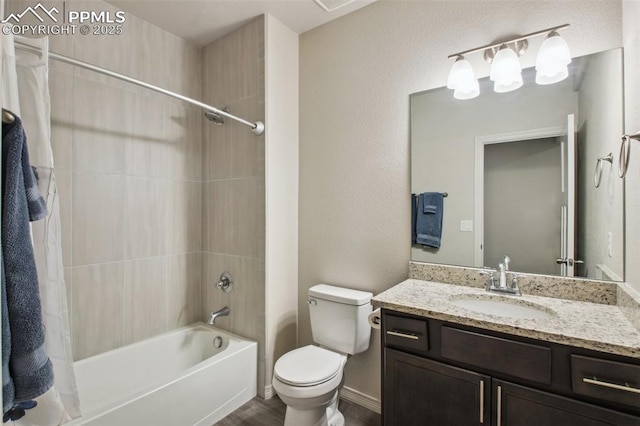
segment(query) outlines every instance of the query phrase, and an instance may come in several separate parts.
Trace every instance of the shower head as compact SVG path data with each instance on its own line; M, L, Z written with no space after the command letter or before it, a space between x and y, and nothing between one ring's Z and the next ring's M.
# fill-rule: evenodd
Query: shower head
M219 114L212 111L205 111L204 114L207 119L212 122L218 125L220 125L224 124L224 120L222 116ZM221 110L225 112L230 112L230 107L226 106Z

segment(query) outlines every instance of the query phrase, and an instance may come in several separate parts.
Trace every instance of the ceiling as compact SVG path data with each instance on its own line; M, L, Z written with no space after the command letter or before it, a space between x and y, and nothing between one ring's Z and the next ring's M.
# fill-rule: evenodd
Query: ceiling
M232 31L256 16L267 13L273 16L294 31L300 34L367 5L376 0L356 0L328 13L312 0L106 0L119 9L136 16L182 38L202 46Z

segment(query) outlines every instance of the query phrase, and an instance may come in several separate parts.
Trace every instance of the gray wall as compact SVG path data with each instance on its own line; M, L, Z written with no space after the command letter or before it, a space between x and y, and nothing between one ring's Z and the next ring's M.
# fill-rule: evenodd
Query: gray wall
M451 65L448 54L482 45L504 35L528 33L569 21L572 27L563 33L575 56L579 56L621 46L621 9L618 1L559 1L544 3L538 1L454 2L402 2L381 1L304 34L300 38L300 124L299 345L312 342L306 298L309 286L322 282L379 292L406 278L410 254L409 109L409 94L444 85ZM375 399L380 397L378 333L374 333L370 350L350 359L346 368L346 385ZM533 65L535 54L525 58L524 67Z
M561 188L561 144L554 138L484 145L484 265L496 268L506 254L512 259L511 270L543 274L559 274L560 270L555 261L560 255L560 208L562 199Z
M74 360L80 359L159 334L198 320L200 316L201 212L201 112L181 102L96 73L50 61L49 79L52 110L52 141L61 209L63 256L70 314ZM51 36L51 51L107 68L195 98L200 98L200 48L128 14L122 36ZM6 13L22 11L32 1L8 0ZM96 1L90 4L91 10L117 10L107 3ZM67 8L87 8L87 2L67 1ZM61 11L61 2L42 2L48 7L55 4Z
M578 259L585 260L586 276L601 277L603 269L623 278L623 185L618 176L618 165L620 136L623 132L623 93L612 88L622 87L622 53L618 51L605 52L589 60L580 89L578 121L578 153L582 169L578 171L579 192L578 196L580 217L578 237L580 241ZM600 187L596 189L593 182L597 158L606 156L610 153L614 154L614 164L604 163ZM610 256L607 248L609 231L612 233L612 251Z
M257 341L259 345L258 388L260 393L264 393L265 375L265 151L264 135L258 137L243 125L226 118L223 126L214 125L206 121L203 127L205 145L203 160L204 168L203 257L202 320L207 322L210 312L228 306L231 312L228 317L222 317L215 323L220 327ZM203 48L203 98L205 103L218 107L229 106L233 114L253 120L265 120L265 19L261 16ZM231 272L236 280L233 292L224 293L214 286L223 270Z

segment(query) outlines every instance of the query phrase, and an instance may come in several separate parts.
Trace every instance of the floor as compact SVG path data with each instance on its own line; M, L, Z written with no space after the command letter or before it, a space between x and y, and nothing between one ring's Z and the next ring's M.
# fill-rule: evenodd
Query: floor
M239 425L248 426L276 426L283 425L285 416L286 406L277 396L267 400L257 397L253 399L213 426L235 426ZM381 425L381 416L370 410L353 403L341 400L339 408L345 417L346 426L377 426Z

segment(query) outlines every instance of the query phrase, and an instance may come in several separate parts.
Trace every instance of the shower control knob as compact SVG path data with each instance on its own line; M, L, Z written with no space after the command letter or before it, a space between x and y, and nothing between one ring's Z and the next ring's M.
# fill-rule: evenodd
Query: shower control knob
M224 292L226 293L230 292L233 288L234 281L232 276L230 272L229 272L224 271L221 275L218 282L217 281L216 287L220 289Z

